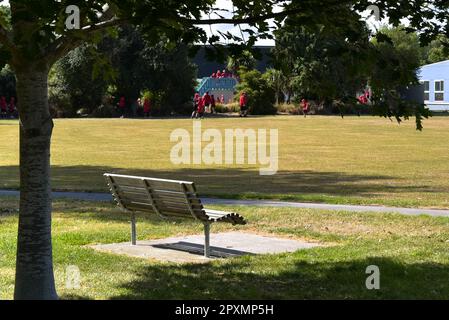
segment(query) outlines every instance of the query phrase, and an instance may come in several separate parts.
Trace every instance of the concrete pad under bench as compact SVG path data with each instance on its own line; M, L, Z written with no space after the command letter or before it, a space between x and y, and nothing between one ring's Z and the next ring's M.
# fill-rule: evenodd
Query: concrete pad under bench
M194 263L209 262L211 259L203 257L204 251L204 235L192 235L194 236L177 237L147 241L138 241L136 246L132 246L129 242L125 243L97 245L89 246L94 249L103 252L118 254L141 258L154 259L165 262L184 263ZM308 249L320 246L319 244L301 241L263 236L248 233L234 232L211 234L211 258L231 258L246 255L286 253L304 249Z

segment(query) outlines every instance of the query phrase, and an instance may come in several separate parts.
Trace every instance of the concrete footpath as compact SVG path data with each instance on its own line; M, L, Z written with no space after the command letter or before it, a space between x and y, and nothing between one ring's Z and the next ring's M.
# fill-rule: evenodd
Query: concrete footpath
M349 205L341 205L318 203L291 202L262 200L236 200L228 199L206 198L202 198L203 204L208 205L251 206L262 207L293 208L319 209L324 210L362 212L393 213L397 213L411 216L424 215L444 217L449 217L449 210L427 209L403 208L397 207L375 206ZM53 192L53 198L56 199L66 198L67 199L89 201L97 201L101 202L106 201L112 201L111 195L106 193L63 192ZM19 191L5 190L0 190L0 196L17 197L20 195Z

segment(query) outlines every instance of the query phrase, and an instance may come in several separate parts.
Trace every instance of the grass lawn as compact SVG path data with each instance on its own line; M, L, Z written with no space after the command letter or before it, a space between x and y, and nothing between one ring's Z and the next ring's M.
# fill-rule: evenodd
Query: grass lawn
M184 119L150 120L56 120L52 151L53 177L53 188L62 190L107 191L102 174L109 172L191 180L196 182L202 195L236 198L257 198L355 204L379 204L397 206L449 208L449 117L438 117L425 121L424 132L416 132L414 121L407 121L400 125L385 119L369 117L350 117L343 119L336 117L298 117L280 116L243 119L208 119L202 122L204 129L215 128L222 130L229 128L268 128L279 129L280 165L278 174L274 176L260 176L257 166L242 165L228 166L201 165L175 166L170 161L170 151L174 144L170 142L170 133L177 128L192 130L192 121ZM0 121L0 188L18 188L18 121Z
M194 264L180 265L95 252L84 245L99 243L108 243L128 241L129 231L129 219L110 203L92 203L57 200L54 205L53 231L55 270L58 292L65 299L240 299L289 299L330 298L347 299L351 298L370 299L392 298L411 299L449 299L449 218L409 217L391 214L365 214L296 209L235 208L247 217L250 223L242 227L214 225L213 232L237 230L319 242L328 246L287 254L255 256L216 261L204 265ZM17 221L17 200L0 199L0 299L12 299L15 260ZM138 215L138 231L140 240L202 233L202 225L187 221L161 221L155 216ZM381 290L371 292L365 288L366 268L370 265L377 265L380 269ZM81 272L81 289L65 289L65 268L70 265L77 265Z

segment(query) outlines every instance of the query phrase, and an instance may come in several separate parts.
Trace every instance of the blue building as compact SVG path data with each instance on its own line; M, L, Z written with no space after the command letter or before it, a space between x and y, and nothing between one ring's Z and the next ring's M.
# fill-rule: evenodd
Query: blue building
M440 62L423 66L418 70L418 77L424 88L424 98L426 106L432 111L449 111L449 60Z

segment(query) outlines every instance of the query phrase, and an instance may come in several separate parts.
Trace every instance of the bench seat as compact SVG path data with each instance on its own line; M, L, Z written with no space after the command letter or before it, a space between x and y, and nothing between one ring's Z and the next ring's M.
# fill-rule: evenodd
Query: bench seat
M159 215L162 219L175 218L183 218L194 219L204 224L205 230L205 246L204 253L206 257L210 257L210 225L213 223L229 223L233 225L244 225L247 223L243 217L237 213L220 211L204 208L196 190L195 184L192 182L151 178L145 177L112 174L106 173L104 176L114 199L117 204L123 211L131 213L131 235L132 245L136 245L137 240L135 212L145 212Z

